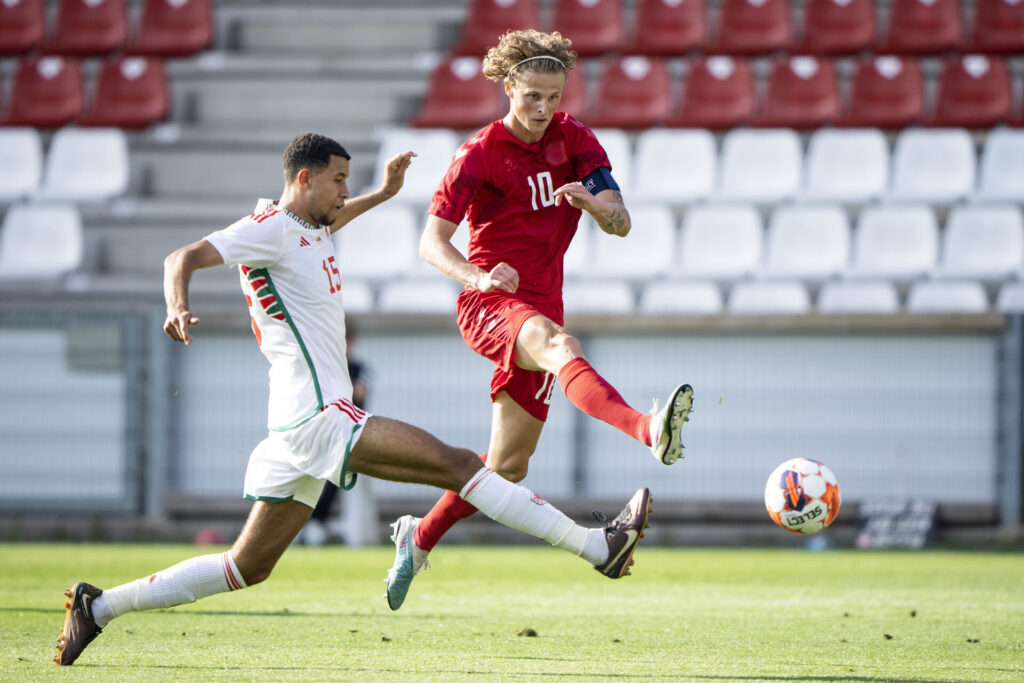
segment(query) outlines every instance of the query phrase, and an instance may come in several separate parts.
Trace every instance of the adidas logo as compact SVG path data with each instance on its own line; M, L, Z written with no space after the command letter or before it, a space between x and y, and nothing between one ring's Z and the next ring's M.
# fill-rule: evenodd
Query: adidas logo
M310 246L311 243L309 242L305 236L301 236L300 239L299 246L302 247Z

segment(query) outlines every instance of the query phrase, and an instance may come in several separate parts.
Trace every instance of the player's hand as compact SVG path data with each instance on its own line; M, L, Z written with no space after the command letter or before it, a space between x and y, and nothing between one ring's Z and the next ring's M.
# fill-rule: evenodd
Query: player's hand
M191 344L192 338L189 328L199 323L200 319L192 314L187 310L169 311L164 324L164 331L171 339L182 342L187 346Z
M388 197L392 197L397 194L404 184L405 174L411 163L412 158L417 156L414 152L410 151L396 155L388 161L385 168L385 177L381 189Z
M515 293L518 287L519 281L519 276L517 271L508 264L501 262L488 273L481 275L476 284L476 289L481 292L486 293L498 289L510 293Z
M582 182L575 182L565 184L554 191L554 198L555 206L559 206L564 198L572 207L583 210L588 210L597 206L597 200L593 194L583 186Z

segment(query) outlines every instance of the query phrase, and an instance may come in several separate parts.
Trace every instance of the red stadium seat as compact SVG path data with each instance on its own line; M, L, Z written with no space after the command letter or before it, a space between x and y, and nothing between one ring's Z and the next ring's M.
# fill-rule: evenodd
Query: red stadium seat
M873 127L891 129L902 128L921 121L924 113L924 87L920 68L916 60L888 55L864 58L858 64L852 79L846 113L840 122L844 125L858 127Z
M622 50L629 54L641 54L651 56L673 56L685 54L689 51L702 48L706 37L706 9L704 0L638 0L635 12L635 22L631 40Z
M623 12L620 0L554 0L552 20L552 28L573 41L573 48L579 54L585 56L601 55L619 49L623 40Z
M43 0L22 0L13 2L0 0L0 56L20 55L39 48L43 40L45 24L45 8Z
M577 58L576 66L569 74L558 109L569 114L575 118L585 121L588 113L588 105L587 88L588 84L586 70L581 59Z
M718 130L729 129L750 121L754 112L755 97L754 80L751 66L745 59L726 56L711 56L690 63L683 90L681 106L678 113L668 121L668 125L676 127L691 127Z
M415 127L426 128L444 128L475 129L502 117L505 110L500 86L482 76L480 59L475 57L454 57L445 60L436 66L430 77L420 110L410 124Z
M764 54L787 48L791 38L790 9L789 0L722 0L720 4L717 38L712 48L713 52L740 55Z
M125 45L127 31L127 12L125 0L60 0L54 32L44 46L44 51L49 54L84 56L93 56L104 55L120 49Z
M489 48L497 44L499 38L509 30L540 28L539 9L538 0L470 0L460 38L452 50L458 55L484 55Z
M815 128L835 121L840 114L838 83L835 67L829 58L821 59L807 55L782 58L773 65L768 81L763 108L755 123L761 126L806 129Z
M875 7L875 0L809 0L805 6L800 50L812 54L847 55L870 49L875 43L876 34Z
M210 48L214 39L214 19L210 0L146 0L143 6L138 29L127 50L128 54L164 57L188 56Z
M1018 0L975 0L973 19L972 41L969 48L972 52L989 53L1024 53L1024 4Z
M167 79L163 64L159 59L139 57L110 58L103 65L97 77L95 93L91 108L78 122L84 126L101 126L139 129L166 119L169 109L169 96Z
M888 14L888 36L882 49L887 52L898 54L934 54L957 49L962 45L961 8L959 0L893 0Z
M929 122L936 126L955 127L988 128L1007 121L1011 113L1011 89L1009 73L1005 60L998 57L988 57L981 55L964 55L949 60L944 64L938 86L934 119Z
M593 116L587 120L588 125L605 128L641 129L663 124L669 117L671 104L670 93L670 78L668 69L663 59L638 56L610 58L605 64L599 81Z
M18 65L11 88L8 109L0 120L0 124L14 126L29 126L45 129L58 128L74 121L80 116L83 106L83 80L80 65L76 59L50 56L38 58L25 58Z

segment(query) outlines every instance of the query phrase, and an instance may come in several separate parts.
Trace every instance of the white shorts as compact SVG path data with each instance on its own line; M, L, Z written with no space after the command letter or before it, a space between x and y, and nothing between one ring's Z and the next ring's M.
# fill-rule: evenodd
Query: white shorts
M357 408L349 401L343 399L330 404L318 414L294 429L271 433L252 450L245 476L244 495L245 499L278 502L294 500L315 508L322 491L325 480L347 489L351 489L355 482L356 474L347 470L349 454L361 435L362 428L371 415Z

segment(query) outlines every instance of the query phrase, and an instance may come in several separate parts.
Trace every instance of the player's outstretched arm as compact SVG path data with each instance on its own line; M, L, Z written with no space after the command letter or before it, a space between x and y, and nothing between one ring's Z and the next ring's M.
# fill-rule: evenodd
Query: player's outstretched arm
M419 252L422 259L449 277L463 284L483 292L488 292L498 289L511 293L517 291L519 280L518 271L502 261L489 272L471 264L450 242L458 226L452 222L433 215L429 215L427 224L421 237Z
M628 234L631 228L631 221L629 213L626 208L620 191L616 189L606 189L601 191L596 195L591 194L581 182L567 183L554 191L556 207L564 198L572 207L587 211L595 220L602 231L617 236L624 236Z
M164 332L174 340L190 345L192 337L188 328L199 323L199 318L192 315L189 309L188 290L192 275L195 270L224 264L223 258L218 250L207 240L203 239L179 249L167 256L164 262L164 290L167 313L164 325Z
M411 163L413 157L418 156L413 152L409 151L397 155L388 161L385 170L385 178L380 187L369 193L347 200L339 213L338 217L330 227L332 233L339 229L358 216L372 208L394 197L401 189L404 184L405 174Z

